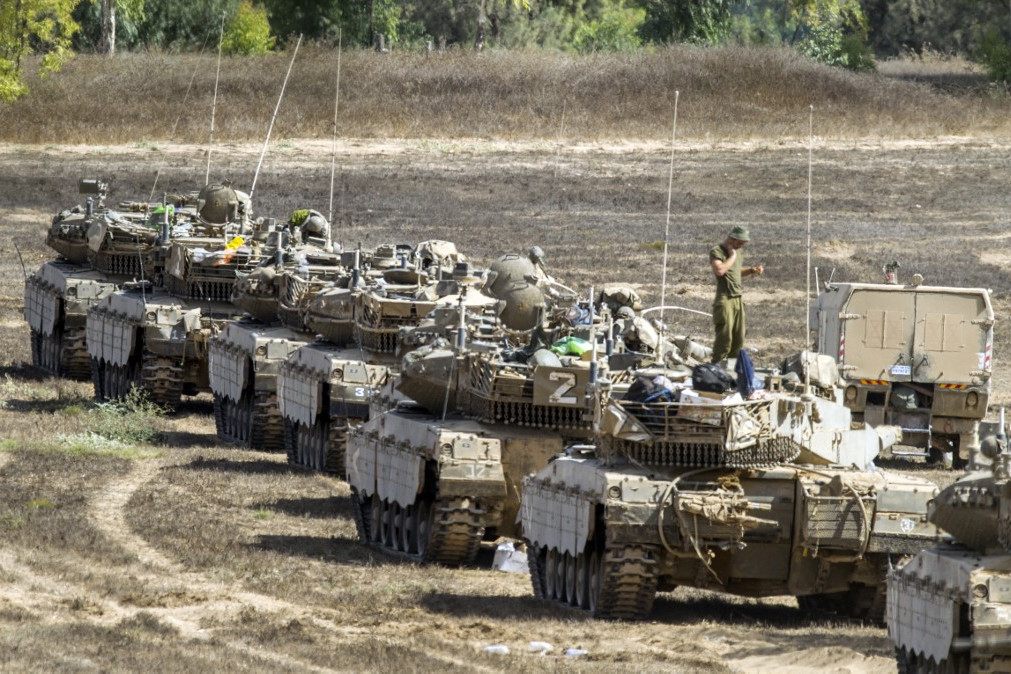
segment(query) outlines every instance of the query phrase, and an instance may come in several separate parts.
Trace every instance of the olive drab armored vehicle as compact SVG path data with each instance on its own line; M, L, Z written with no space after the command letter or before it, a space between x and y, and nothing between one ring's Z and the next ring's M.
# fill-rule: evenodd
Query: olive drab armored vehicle
M88 313L87 332L96 397L101 400L125 396L132 385L143 389L155 403L174 411L184 393L190 395L209 390L208 353L210 338L228 322L241 318L241 313L229 302L238 274L251 271L274 252L256 240L249 214L248 198L226 186L205 186L198 197L197 222L212 236L164 237L163 243L152 252L146 282L135 288L117 291L95 304Z
M1011 478L1011 456L1008 452L1006 438L989 436L981 445L982 459L990 463L986 469L970 472L945 489L935 498L929 519L953 538L922 551L890 574L888 581L888 631L895 644L899 672L1011 672Z
M232 290L232 304L250 314L250 318L229 324L211 338L208 355L209 382L214 398L217 437L244 447L267 450L284 450L284 425L277 401L277 380L282 363L296 350L313 339L306 331L300 311L311 295L333 278L346 272L339 256L314 247L299 246L279 249L259 267L238 279Z
M994 314L988 289L924 286L917 277L912 285L845 283L828 284L813 307L812 325L817 328L817 350L836 359L846 392L845 404L853 410L857 418L871 424L893 424L903 427L904 445L919 448L919 454L963 466L978 449L978 424L986 415L990 395Z
M88 308L127 282L142 276L141 266L158 236L159 226L148 227L145 213L112 211L104 204L109 184L99 180L79 180L79 192L88 195L86 204L65 210L53 217L46 243L60 255L57 259L47 262L36 272L25 279L25 317L30 327L33 364L54 375L85 379L90 376L90 360L86 345L85 325ZM145 210L159 206L145 204Z
M682 372L667 370L640 373L644 381L660 390L645 397L631 385L623 393L617 386L601 412L595 446L577 446L524 480L521 519L535 595L588 610L597 617L637 619L649 615L656 592L684 585L748 596L795 595L803 609L835 609L853 616L881 620L884 608L884 579L891 559L914 553L935 540L935 528L926 521L927 504L938 493L933 483L899 474L845 466L868 464L892 434L853 426L840 389L834 396L796 395L774 389L755 399L693 391Z

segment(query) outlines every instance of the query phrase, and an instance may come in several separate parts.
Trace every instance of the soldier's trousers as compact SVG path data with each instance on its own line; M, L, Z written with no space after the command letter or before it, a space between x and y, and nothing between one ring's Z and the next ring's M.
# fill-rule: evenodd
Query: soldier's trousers
M718 363L730 357L737 357L740 350L744 346L745 330L745 318L743 298L739 297L717 297L712 305L715 336L711 362Z

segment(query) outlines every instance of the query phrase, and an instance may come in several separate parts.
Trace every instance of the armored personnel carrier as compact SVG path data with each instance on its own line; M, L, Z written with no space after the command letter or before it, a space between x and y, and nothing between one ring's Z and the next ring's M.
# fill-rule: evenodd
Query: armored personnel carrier
M845 390L845 404L853 410L855 419L874 425L893 424L903 428L903 445L912 449L894 449L893 453L918 454L959 467L966 465L978 449L978 425L987 413L991 385L994 314L988 289L925 286L917 275L911 285L850 283L827 284L813 308L812 324L817 330L817 350L836 359Z
M94 305L87 316L88 347L96 396L100 400L123 397L133 385L143 389L154 402L169 410L176 409L184 393L190 395L209 390L208 359L209 339L228 322L240 319L242 314L230 302L233 286L240 273L253 271L263 259L273 256L272 247L260 243L248 217L248 203L241 194L227 187L213 186L204 189L198 202L201 221L206 223L216 236L166 238L150 257L148 280L137 287L114 292Z
M60 255L47 263L25 280L25 316L30 328L33 365L54 375L86 380L90 375L90 359L87 352L85 333L86 316L90 307L126 282L142 275L141 262L150 251L159 229L147 227L146 215L130 212L120 213L107 209L104 202L109 186L100 180L79 180L79 193L88 195L86 205L73 207L54 216L47 237L47 244Z
M982 458L991 466L967 474L945 489L935 498L929 519L953 538L923 550L890 574L888 580L888 631L895 644L899 672L1011 672L1011 478L1011 458L1005 436L990 436L982 442Z
M250 314L250 318L229 324L211 338L208 355L209 382L214 398L217 437L244 447L267 450L284 450L284 426L277 402L277 380L281 364L296 350L313 338L305 330L302 309L312 295L332 278L345 273L340 256L314 247L295 247L276 251L274 258L238 280L232 290L232 304Z
M926 521L927 506L938 490L926 481L880 470L870 471L847 466L868 464L885 443L894 439L885 429L851 428L850 412L842 403L841 390L829 398L770 390L756 399L691 391L683 372L660 370L639 373L644 382L660 389L643 396L630 385L625 393L615 390L600 412L595 446L577 446L524 480L521 515L534 595L589 610L596 617L639 619L650 614L656 592L684 585L748 596L795 595L803 608L833 608L855 617L881 620L884 609L884 579L891 559L914 553L935 540L935 528Z

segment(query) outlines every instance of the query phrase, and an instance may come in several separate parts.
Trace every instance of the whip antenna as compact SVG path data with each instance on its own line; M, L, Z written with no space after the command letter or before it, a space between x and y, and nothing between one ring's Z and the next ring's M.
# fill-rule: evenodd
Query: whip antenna
M563 107L560 118L559 128L556 149L555 159L550 194L555 197L555 191L560 163L560 155L563 143L565 119L567 104L567 99L563 99ZM561 199L559 199L556 206L559 210L562 206Z
M341 65L342 29L338 35L338 50L337 67L335 91L335 100L333 124L333 137L331 167L331 173L329 202L328 221L331 225L328 229L328 248L332 250L333 240L333 229L334 223L333 219L334 193L334 188L336 167L337 145L339 92Z
M197 59L186 91L183 98L180 111L174 122L170 136L169 145L175 142L177 128L182 116L187 110L186 104L198 71L201 64L199 58L204 53L208 39L210 34L208 32L203 43ZM148 202L152 202L163 167L161 165L156 172L154 183L150 192Z
M209 181L209 175L214 134L215 123L216 103L218 91L222 50L225 13L222 12L218 49L215 84L212 102L212 110L208 148L205 178L205 186Z
M665 337L664 308L666 304L665 298L666 290L666 282L671 214L676 131L679 91L675 90L675 97L671 141L671 150L669 172L669 180L666 219L663 254L661 289L661 299L660 322L659 359L662 367L665 355L664 351Z
M257 180L268 145L273 126L275 121L292 68L296 56L302 40L302 34L300 34L290 62L288 68L269 126L263 147L260 154L249 195L251 201L254 193Z
M811 327L810 323L811 281L811 224L812 202L812 174L813 152L813 105L809 105L809 137L807 199L807 236L806 259L806 321L804 341L804 352L810 352L810 337ZM810 362L806 362L804 368L805 374L804 395L810 395ZM810 360L809 356L806 360Z

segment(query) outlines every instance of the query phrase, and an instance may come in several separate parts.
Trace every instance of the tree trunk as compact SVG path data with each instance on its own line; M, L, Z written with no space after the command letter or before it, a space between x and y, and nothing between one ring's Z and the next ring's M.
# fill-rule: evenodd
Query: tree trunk
M102 52L110 55L115 53L116 29L115 4L115 0L101 0L101 14L102 24L101 37L98 49Z
M480 0L479 4L477 33L475 39L474 50L479 52L483 50L485 39L486 9L486 0Z

